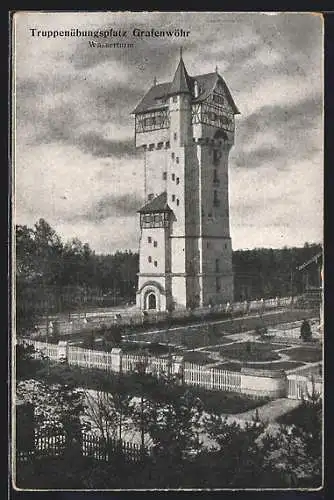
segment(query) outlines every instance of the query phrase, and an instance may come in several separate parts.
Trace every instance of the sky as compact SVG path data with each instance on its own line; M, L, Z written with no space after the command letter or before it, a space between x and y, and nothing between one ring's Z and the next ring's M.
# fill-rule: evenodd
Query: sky
M205 12L170 13L62 12L22 12L15 15L13 33L14 61L14 223L32 226L43 217L65 241L75 237L88 244L97 253L113 253L117 250L139 250L139 223L136 211L144 202L144 166L141 156L134 146L134 119L131 112L152 85L154 77L161 83L172 79L178 63L180 46L188 73L194 75L213 72L216 67L228 86L240 113L236 118L235 144L230 153L229 168L230 224L233 250L265 247L301 246L306 242L321 242L323 230L323 45L322 18L318 15L303 13L277 13L273 14ZM33 30L79 29L126 30L129 36L94 40L104 43L117 42L134 43L133 48L91 48L86 37L41 37ZM131 36L134 28L146 30L180 28L191 31L187 38L140 38Z

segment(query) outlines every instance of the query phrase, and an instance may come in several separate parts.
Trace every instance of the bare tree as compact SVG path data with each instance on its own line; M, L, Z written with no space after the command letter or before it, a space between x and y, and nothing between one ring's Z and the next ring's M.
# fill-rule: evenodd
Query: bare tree
M87 404L85 414L94 428L98 430L103 439L107 440L112 439L118 439L122 441L123 433L129 426L130 406L131 396L120 391L116 387L115 392L111 393L102 391L85 391L85 393Z

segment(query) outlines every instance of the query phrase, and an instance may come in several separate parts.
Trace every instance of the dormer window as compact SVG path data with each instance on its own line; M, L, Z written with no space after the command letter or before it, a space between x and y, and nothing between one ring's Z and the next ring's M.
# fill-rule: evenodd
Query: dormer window
M197 98L199 94L199 86L197 80L195 80L194 83L194 97Z

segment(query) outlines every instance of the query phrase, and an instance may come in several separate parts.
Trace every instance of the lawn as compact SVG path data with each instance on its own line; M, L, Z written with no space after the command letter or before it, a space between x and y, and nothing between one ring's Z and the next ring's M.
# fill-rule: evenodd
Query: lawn
M217 364L214 368L216 369L240 372L242 367L256 368L260 369L275 370L288 370L296 368L304 364L300 362L290 361L292 362L286 361L279 361L274 363L268 362L270 363L240 363L232 361L230 361Z
M304 319L314 317L314 312L304 310L302 311L293 309L264 315L262 318L259 316L250 317L244 316L231 319L209 318L185 318L183 322L183 327L181 321L173 321L173 323L130 326L122 326L122 334L131 339L141 341L150 341L156 343L162 343L166 344L170 343L183 346L190 349L210 345L215 345L226 342L224 336L246 331L255 333L255 328L262 328ZM70 335L62 335L62 339L89 341L92 336L96 337L100 336L100 324L96 328L88 327L82 327L81 330ZM50 335L48 340L56 342ZM40 340L46 340L44 335ZM209 321L215 321L216 323L209 323Z
M184 361L201 365L205 364L214 363L215 361L214 359L210 358L210 356L206 353L199 351L192 351L194 352L189 351L191 352L186 352L182 354L184 359Z
M270 343L262 343L246 341L224 346L219 349L219 353L224 357L225 357L242 361L271 361L275 360L280 359L279 355L274 351Z
M203 323L201 325L185 326L174 330L172 326L163 329L158 325L154 326L157 329L161 328L160 331L145 334L142 332L132 333L134 339L139 341L142 340L160 343L169 343L176 344L191 348L201 347L228 342L231 339L226 339L226 335L229 335L253 330L255 335L255 329L277 325L282 323L296 321L306 318L313 317L315 314L308 311L288 310L263 316L262 319L258 316L254 317L247 317L235 318L231 320L224 320L221 322L213 324ZM131 333L128 329L126 333Z
M128 341L130 342L121 342L120 346L123 352L128 353L135 354L140 352L143 350L154 356L164 355L169 353L174 354L175 350L172 346L168 346L164 344L154 343L134 342Z
M303 363L302 362L292 361L278 361L280 362L270 363L246 363L242 366L253 368L255 368L273 370L288 370L296 368L303 365Z
M316 362L322 360L322 351L320 347L308 347L296 347L291 349L283 350L282 353L289 355L291 359L295 361L308 362Z
M224 370L240 372L243 365L244 364L232 361L226 361L228 362L223 362L214 366L214 369Z

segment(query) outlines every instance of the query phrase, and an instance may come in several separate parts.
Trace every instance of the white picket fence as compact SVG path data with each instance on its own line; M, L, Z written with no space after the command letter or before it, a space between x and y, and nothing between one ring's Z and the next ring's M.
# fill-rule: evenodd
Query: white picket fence
M210 390L220 390L225 391L240 392L241 388L241 376L240 372L234 372L211 368L207 368L204 366L186 362L184 363L183 378L184 383L188 385L193 385L203 387Z
M290 399L307 399L312 393L314 389L318 394L323 394L323 385L322 376L320 372L322 369L322 365L321 361L316 363L313 363L306 366L302 366L294 369L287 372L287 397Z
M111 353L91 350L70 346L68 350L68 364L73 365L89 368L94 368L101 369L107 371L112 371L112 358Z
M146 373L152 373L159 375L163 373L167 373L171 369L173 362L166 358L160 358L147 355L118 353L99 351L81 348L76 346L69 346L67 350L67 360L68 364L90 369L94 368L108 371L128 373L136 370L144 364ZM55 344L50 344L30 339L24 339L23 343L33 345L35 349L52 360L58 361L58 346ZM35 357L40 355L37 351Z
M213 390L240 392L241 382L241 376L239 372L232 372L224 370L209 368L204 366L186 362L182 364L183 370L180 366L180 362L174 359L162 358L150 356L127 354L122 354L110 352L96 351L73 346L69 346L67 360L69 365L74 365L89 369L94 368L112 372L130 373L138 369L140 365L145 367L145 372L153 374L158 377L164 374L177 374L183 376L183 383L189 385L194 385ZM57 345L52 345L29 339L24 341L32 346L53 360L58 360Z
M34 346L35 351L40 351L44 355L51 359L57 360L58 358L58 346L55 344L51 344L39 341L31 340L29 339L24 342ZM36 352L34 357L39 357L38 352Z
M131 355L123 354L121 360L122 373L129 373L139 368L140 365L145 366L145 372L154 374L158 376L164 373L169 373L172 369L172 365L171 361L165 358L159 358L148 356L135 355Z
M58 335L70 335L79 331L90 331L93 329L100 328L103 323L107 326L116 325L140 325L144 323L151 324L156 324L164 321L168 318L180 319L181 318L193 317L201 319L207 315L212 314L228 313L233 314L244 314L259 313L291 306L298 301L298 297L290 297L279 297L273 298L222 304L218 304L211 307L207 306L196 309L192 311L184 309L177 309L169 314L164 311L147 311L147 315L143 317L143 313L137 309L107 310L75 313L71 313L68 321L60 320L56 316L48 318L57 324ZM45 319L44 323L38 326L39 334L46 335L47 328L46 326L47 320ZM52 336L54 325L48 329L48 334Z
M290 370L284 374L271 374L264 370L258 374L243 373L213 368L182 361L182 358L175 356L171 358L161 358L145 355L123 354L120 349L116 349L112 352L95 351L69 345L67 359L69 365L74 365L89 369L93 368L116 373L130 373L143 368L147 372L159 377L163 374L171 374L179 376L184 384L202 387L209 390L217 390L250 394L255 396L268 395L269 386L273 397L282 397L283 392L290 399L300 399L312 393L312 383L316 391L322 393L322 382L320 372L320 362ZM23 341L33 346L51 359L58 360L57 345L48 344L28 339ZM252 378L251 387L248 386Z

